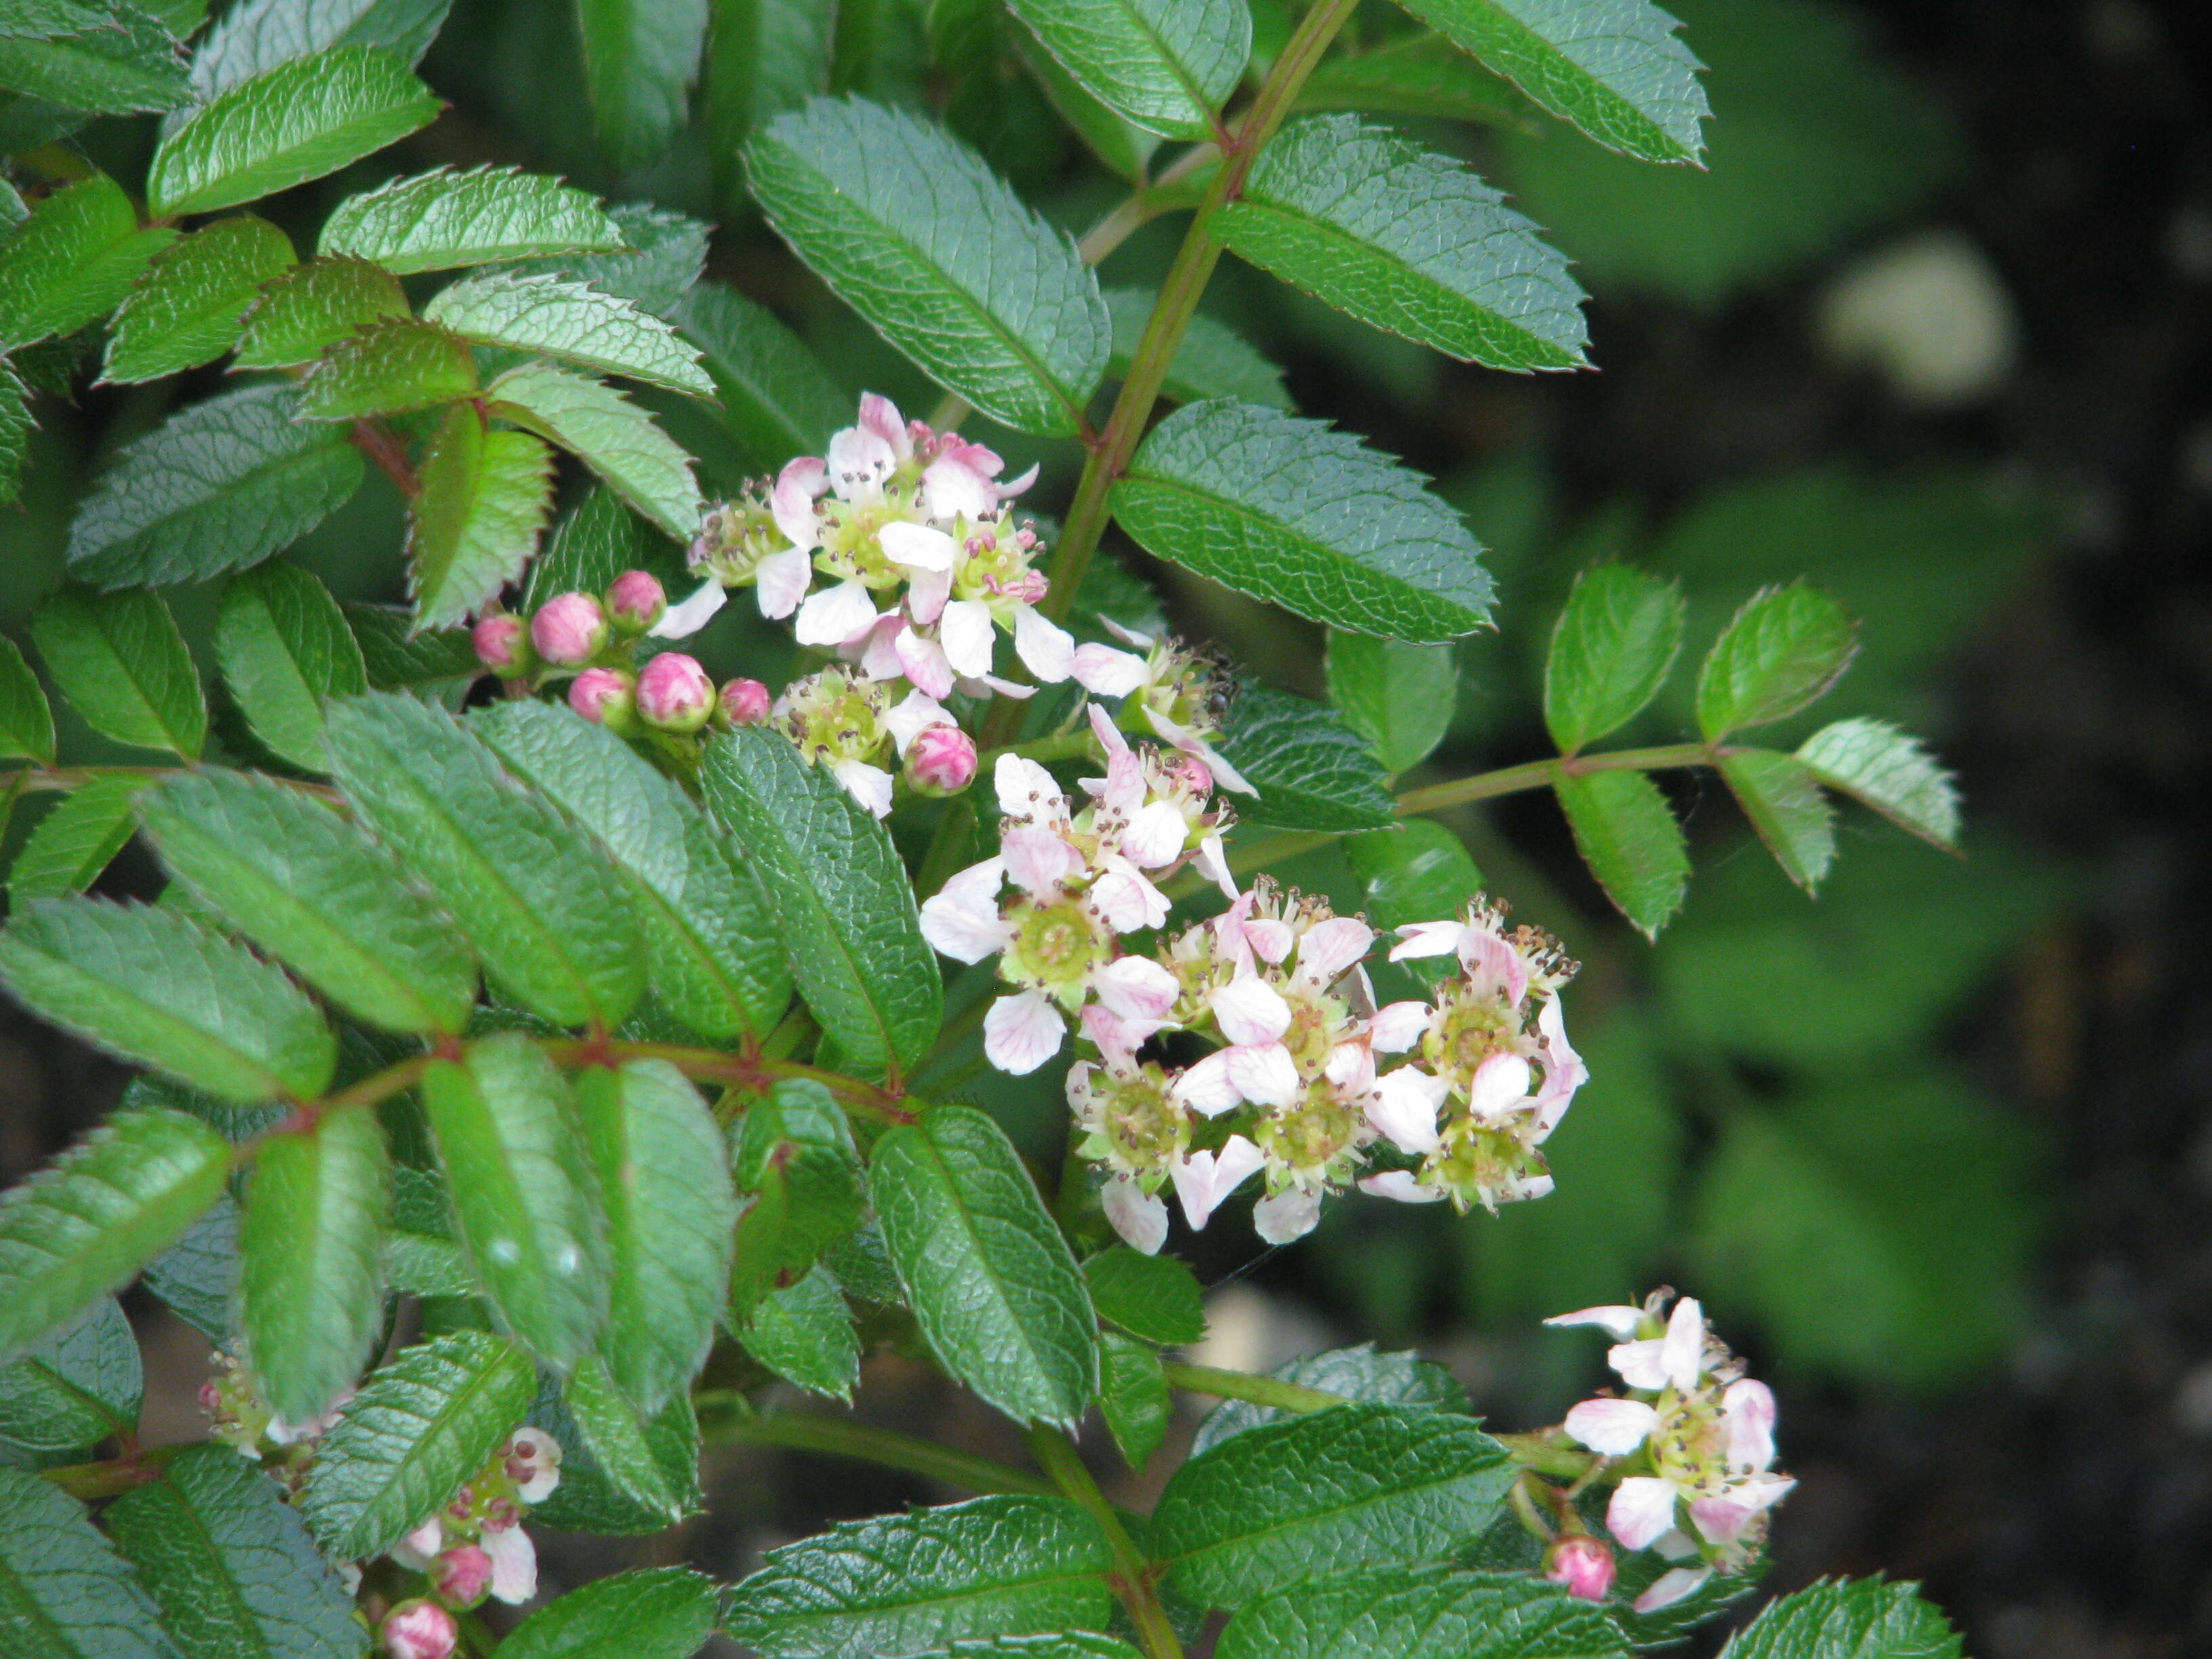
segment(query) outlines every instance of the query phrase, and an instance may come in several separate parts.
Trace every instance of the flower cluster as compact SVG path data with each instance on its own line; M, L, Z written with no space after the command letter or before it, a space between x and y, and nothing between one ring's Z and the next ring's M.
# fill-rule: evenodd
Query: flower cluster
M1711 1334L1697 1299L1684 1297L1662 1320L1670 1291L1655 1291L1642 1307L1601 1305L1547 1320L1553 1326L1599 1325L1616 1339L1608 1362L1626 1386L1625 1395L1589 1399L1571 1408L1561 1425L1567 1435L1605 1457L1620 1459L1625 1474L1609 1500L1606 1526L1618 1541L1632 1551L1650 1548L1678 1565L1659 1577L1634 1605L1649 1612L1692 1595L1716 1572L1740 1572L1751 1563L1765 1537L1768 1511L1796 1483L1773 1469L1776 1405L1767 1385L1745 1376L1743 1364Z
M220 1374L200 1385L198 1402L210 1419L211 1437L250 1460L264 1462L289 1483L295 1481L319 1440L339 1420L355 1390L346 1388L323 1415L295 1425L270 1406L248 1366L237 1357L219 1352L213 1356Z
M887 816L893 804L894 776L884 764L895 755L902 759L908 785L925 794L948 795L964 790L975 777L978 757L974 741L942 705L917 688L894 704L890 683L871 680L848 666L834 665L791 684L772 706L771 717L810 763L825 766L858 801L878 818Z
M489 1596L513 1605L526 1601L536 1594L537 1565L534 1545L521 1523L526 1506L543 1501L559 1484L562 1449L557 1440L538 1428L519 1427L441 1510L410 1529L388 1553L399 1565L427 1574L435 1602L453 1608L472 1607Z

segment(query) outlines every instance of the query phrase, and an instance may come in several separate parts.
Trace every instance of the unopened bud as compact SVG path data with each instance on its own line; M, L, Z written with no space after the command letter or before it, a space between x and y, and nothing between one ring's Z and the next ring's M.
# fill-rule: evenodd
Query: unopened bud
M579 591L557 595L538 611L531 623L531 639L538 653L546 662L560 666L579 666L589 661L605 645L608 636L608 621L598 599Z
M648 659L639 672L635 696L638 713L647 724L662 730L678 732L692 732L703 726L715 705L714 684L695 658L683 653L665 652Z
M1545 1579L1565 1588L1571 1595L1592 1601L1606 1601L1615 1577L1615 1563L1610 1548L1601 1540L1589 1534L1565 1534L1557 1538L1547 1549L1542 1567Z
M513 614L502 613L484 616L472 629L471 641L477 657L486 669L506 678L519 678L527 673L533 665L533 652L523 619Z
M441 1553L428 1565L428 1574L434 1594L448 1607L471 1608L486 1597L495 1567L491 1558L484 1550L473 1544L463 1544Z
M967 788L975 777L978 764L978 753L973 738L959 728L951 725L933 725L918 732L908 747L905 759L907 776L917 790L931 795L952 795Z
M764 684L754 678L733 678L722 684L718 696L721 716L734 726L757 726L768 720L774 700Z
M428 1600L416 1599L400 1602L387 1613L379 1631L383 1651L392 1659L449 1659L458 1646L459 1636L454 1620L445 1608Z
M636 726L634 681L624 671L592 667L580 673L569 685L568 700L573 709L586 719L626 734Z
M606 592L606 606L617 629L625 634L635 635L647 631L660 620L667 609L665 595L660 582L647 571L631 569L617 576Z

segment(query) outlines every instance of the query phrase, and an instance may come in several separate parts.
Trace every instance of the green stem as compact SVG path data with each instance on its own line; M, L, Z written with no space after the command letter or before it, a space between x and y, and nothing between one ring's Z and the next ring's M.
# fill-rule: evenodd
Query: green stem
M1188 1391L1234 1399L1304 1414L1347 1403L1349 1397L1273 1377L1170 1360L1163 1363L1164 1376L1170 1386Z
M1017 1468L912 1436L847 1419L808 1413L757 1412L735 1391L713 1390L696 1395L694 1403L702 1418L702 1436L706 1443L763 1444L851 1458L906 1470L978 1493L1018 1493L1050 1496L1058 1491L1053 1482Z
M819 1082L846 1106L891 1123L910 1122L915 1115L900 1104L900 1097L881 1087L810 1065L765 1055L670 1043L586 1037L544 1041L540 1045L556 1062L570 1065L611 1064L630 1059L663 1059L693 1079L764 1088L776 1079L806 1079Z
M161 1468L184 1447L180 1445L164 1445L94 1462L51 1468L38 1471L42 1476L82 1502L114 1497L159 1479Z
M1581 1449L1562 1439L1553 1430L1526 1433L1492 1433L1492 1437L1505 1447L1516 1460L1533 1473L1570 1479L1584 1477L1604 1461L1599 1455Z
M1130 1616L1148 1659L1182 1659L1182 1649L1153 1587L1154 1568L1135 1546L1116 1510L1104 1496L1064 1431L1041 1425L1031 1430L1029 1437L1032 1451L1054 1480L1060 1492L1090 1514L1107 1536L1114 1558L1113 1585Z
M1650 770L1707 765L1741 751L1735 748L1687 743L1538 761L1406 792L1396 798L1397 815L1408 817L1504 794L1554 786L1560 779L1613 770Z

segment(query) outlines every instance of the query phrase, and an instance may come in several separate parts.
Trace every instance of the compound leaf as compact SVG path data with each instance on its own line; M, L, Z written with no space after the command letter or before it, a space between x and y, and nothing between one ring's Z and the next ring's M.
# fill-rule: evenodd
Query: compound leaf
M1174 402L1187 403L1222 397L1287 411L1292 404L1282 383L1282 372L1228 325L1202 313L1191 317L1163 381L1162 396ZM1151 289L1113 288L1103 291L1111 320L1113 348L1106 373L1111 377L1125 379L1158 297Z
M752 1307L748 1322L736 1332L738 1342L754 1359L788 1382L817 1394L848 1401L859 1382L860 1352L851 1311L832 1273L818 1265L792 1284L769 1291Z
M811 0L714 0L704 72L704 113L718 191L726 211L733 214L744 206L743 153L746 141L762 123L829 90L836 43L838 15Z
M0 90L71 110L105 114L158 112L189 102L187 72L178 40L160 18L132 4L107 4L98 9L70 7L75 16L56 16L49 27L36 27L36 13L0 33Z
M606 1360L598 1352L581 1355L562 1390L566 1407L599 1473L623 1502L646 1510L665 1525L674 1525L695 1509L690 1480L671 1481L653 1441L653 1418L626 1396L610 1374Z
M617 250L535 257L510 267L519 274L550 274L586 283L610 295L629 301L642 312L665 318L702 276L711 227L690 216L639 203L613 204L605 212L629 245Z
M686 119L690 90L697 76L708 17L708 0L578 0L585 78L594 124L608 163L619 171L639 167L660 157Z
M202 100L279 65L339 46L380 48L411 67L424 55L446 17L452 0L247 0L228 9L205 33L192 57L191 76L194 91Z
M1563 755L1569 755L1623 726L1646 706L1665 681L1679 647L1686 607L1677 584L1616 562L1596 567L1579 575L1553 629L1545 671L1544 706L1547 727Z
M1762 590L1744 605L1716 641L1701 668L1695 696L1698 726L1707 742L1717 743L1735 730L1782 720L1820 697L1845 670L1856 651L1856 625L1833 597L1802 583Z
M1009 0L1009 7L1083 88L1139 127L1171 137L1203 140L1212 135L1220 108L1239 84L1251 48L1252 19L1244 0Z
M1119 1244L1088 1259L1083 1265L1094 1307L1101 1318L1156 1346L1186 1346L1201 1341L1206 1328L1200 1287L1188 1267L1177 1258L1164 1255L1148 1255Z
M475 396L478 385L473 354L459 337L430 323L396 316L367 324L327 348L301 386L297 418L305 421L349 422L370 416L404 413Z
M1732 1659L1798 1659L1798 1656L1817 1656L1817 1659L1959 1659L1962 1641L1939 1609L1920 1598L1915 1583L1888 1583L1878 1577L1852 1581L1823 1581L1771 1603L1731 1639L1727 1650Z
M51 707L36 675L13 640L0 635L0 757L28 758L50 768L56 759L56 740Z
M466 628L416 629L414 614L407 608L345 600L340 607L361 647L370 687L374 690L403 692L450 711L458 710L483 672Z
M1220 744L1221 753L1259 790L1257 799L1240 800L1240 817L1246 821L1294 829L1330 831L1372 830L1395 823L1395 810L1382 765L1371 744L1337 709L1262 685L1242 686Z
M720 1608L721 1587L710 1578L683 1567L629 1570L591 1583L535 1611L500 1643L507 1659L691 1659L714 1631Z
M1173 1415L1172 1398L1158 1352L1146 1344L1111 1330L1102 1334L1099 1409L1116 1444L1133 1469L1141 1469L1164 1442Z
M721 422L752 465L772 470L793 453L821 453L830 435L849 420L852 403L805 343L773 314L718 281L707 280L686 294L671 314L696 346L721 399Z
M131 1325L113 1297L99 1298L78 1318L33 1344L22 1358L0 1369L0 1439L21 1448L56 1452L88 1448L109 1436L136 1432L143 1394L143 1364Z
M811 1079L786 1079L747 1109L731 1162L735 1183L749 1200L737 1228L731 1300L732 1323L741 1325L769 1288L802 1278L821 1255L855 1232L865 1209L861 1170L848 1122L823 1085ZM903 1300L893 1278L892 1296Z
M1332 630L1327 648L1328 696L1349 724L1367 739L1385 772L1395 775L1425 760L1448 733L1457 704L1458 672L1455 653L1448 647L1415 645Z
M1809 769L1794 757L1767 750L1750 750L1721 758L1718 769L1762 840L1790 878L1809 892L1817 889L1835 854L1834 812Z
M1222 1633L1218 1659L1388 1659L1417 1651L1429 1659L1518 1659L1518 1656L1543 1655L1547 1659L1627 1659L1632 1650L1602 1608L1528 1576L1392 1565L1334 1575L1274 1592L1246 1605Z
M103 315L124 299L155 254L176 239L177 232L167 228L141 229L130 200L112 178L99 173L50 194L0 245L0 352L57 336L67 336Z
M131 804L145 780L127 775L96 778L73 791L42 818L24 843L8 874L9 902L19 908L32 898L53 898L83 890L98 878L129 840L135 828Z
M386 319L408 317L410 309L396 277L391 272L358 258L325 256L292 268L265 285L244 319L233 368L240 369L290 368L313 362L326 348L349 337L357 327Z
M1467 1393L1447 1369L1409 1352L1380 1350L1370 1342L1304 1356L1276 1367L1267 1374L1273 1377L1349 1399L1465 1414L1473 1409ZM1261 1424L1286 1420L1290 1414L1279 1408L1228 1400L1206 1417L1195 1435L1191 1454L1194 1459L1233 1436Z

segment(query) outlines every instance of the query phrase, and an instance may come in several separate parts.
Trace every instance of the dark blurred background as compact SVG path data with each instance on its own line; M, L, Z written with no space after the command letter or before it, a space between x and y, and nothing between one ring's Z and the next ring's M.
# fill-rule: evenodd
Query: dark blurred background
M1493 1219L1346 1201L1310 1240L1264 1257L1238 1216L1179 1244L1215 1287L1211 1359L1249 1367L1370 1338L1445 1360L1501 1426L1548 1422L1598 1378L1596 1344L1538 1327L1540 1316L1672 1282L1692 1291L1781 1393L1784 1461L1802 1482L1776 1526L1774 1587L1875 1570L1924 1579L1984 1659L2212 1654L2212 975L2204 973L2212 754L2212 19L2191 0L1680 0L1715 108L1708 175L1622 162L1539 118L1479 126L1391 116L1475 163L1574 256L1590 294L1595 373L1533 380L1463 368L1344 320L1227 260L1206 306L1282 365L1300 409L1342 422L1431 474L1494 551L1500 630L1465 645L1458 720L1418 782L1544 754L1534 694L1548 626L1575 571L1611 556L1680 576L1692 599L1692 651L1760 583L1809 576L1863 617L1864 653L1817 719L1875 714L1919 730L1962 775L1967 854L1953 860L1860 815L1817 902L1788 886L1717 788L1680 782L1698 863L1686 913L1650 947L1612 915L1540 796L1449 818L1492 885L1588 964L1566 1006L1595 1077L1552 1146L1558 1194ZM343 195L401 167L510 160L719 222L711 270L798 325L842 382L887 390L920 415L934 397L749 217L701 131L643 172L612 173L592 148L568 9L547 0L462 0L423 71L454 107L407 145L276 204L296 235ZM980 84L928 69L917 0L846 0L835 82L943 109L1052 218L1080 230L1119 192L1014 65ZM726 1450L710 1461L713 1512L665 1540L551 1545L548 1573L566 1583L641 1559L685 1559L726 1576L826 1521L945 1492L847 1464ZM22 509L0 512L0 623L12 630L56 580L70 503L117 444L152 423L179 388L169 384L48 405ZM113 1103L118 1071L0 1010L0 1168L16 1179ZM1322 694L1319 641L1224 593L1153 568L1172 619L1288 689ZM345 596L397 598L397 503L377 484L296 552ZM1007 1430L885 1357L871 1376L885 1419L1017 1453ZM174 1435L190 1434L204 1344L149 1303L141 1312ZM1000 1112L1046 1170L1057 1169L1061 1115L1050 1079L1018 1087L950 1084ZM1181 229L1174 220L1139 234L1105 265L1109 283L1156 280ZM779 675L776 647L732 621L708 666ZM1358 877L1329 853L1284 873L1358 904ZM1621 741L1666 741L1686 725L1680 685ZM1042 450L1041 511L1064 504L1074 457ZM103 162L135 178L143 137L112 122ZM133 848L105 885L149 892L157 878ZM777 459L710 452L721 488ZM1403 26L1379 3L1355 21L1355 41ZM172 596L204 629L211 595Z

